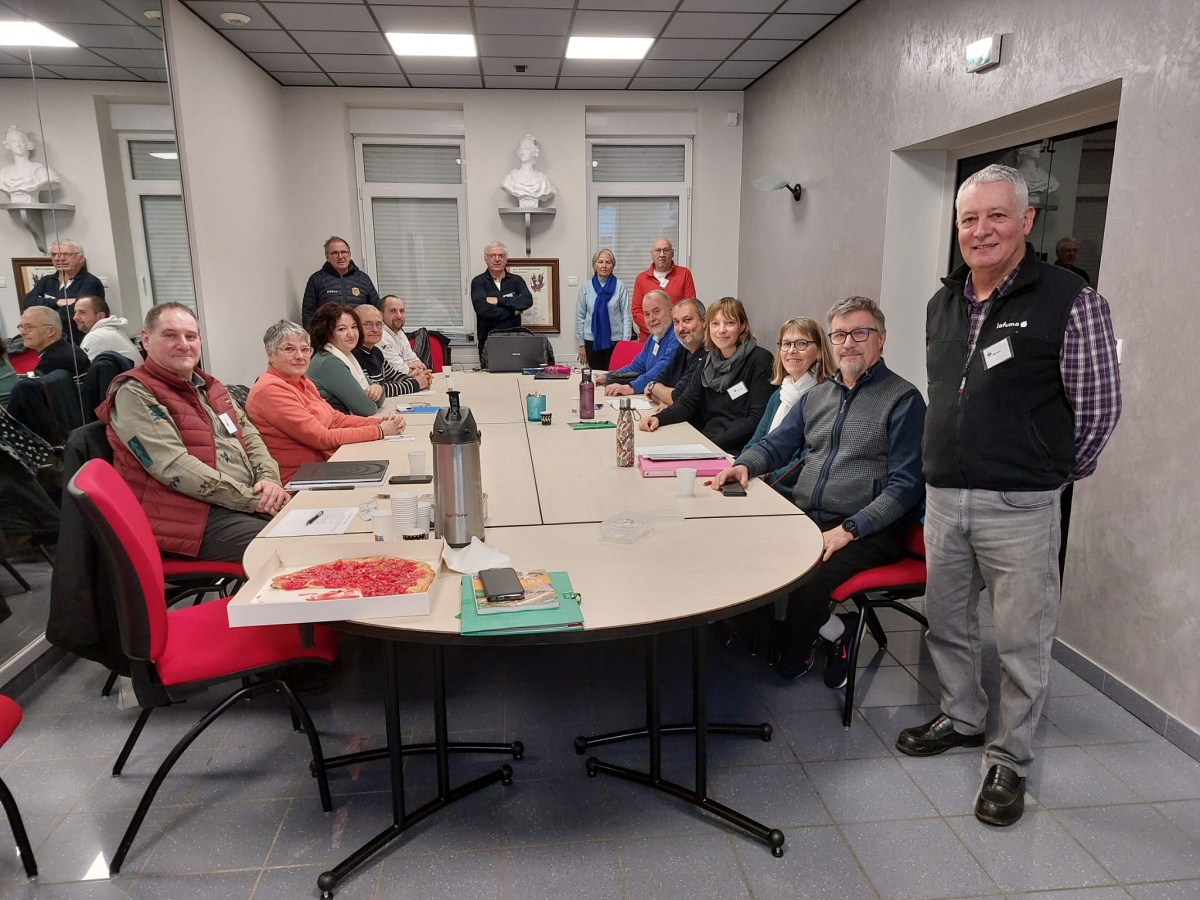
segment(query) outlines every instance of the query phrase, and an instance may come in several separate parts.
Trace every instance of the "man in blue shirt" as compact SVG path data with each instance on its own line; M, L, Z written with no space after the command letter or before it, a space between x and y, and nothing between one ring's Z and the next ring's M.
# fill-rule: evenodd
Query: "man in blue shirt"
M597 375L595 380L598 385L603 385L605 395L610 396L630 395L643 393L647 384L658 379L663 370L667 367L679 344L672 326L670 297L663 291L657 290L647 293L643 299L643 308L646 324L651 333L637 357L627 366L615 372ZM628 384L614 383L613 375L632 374L637 376Z

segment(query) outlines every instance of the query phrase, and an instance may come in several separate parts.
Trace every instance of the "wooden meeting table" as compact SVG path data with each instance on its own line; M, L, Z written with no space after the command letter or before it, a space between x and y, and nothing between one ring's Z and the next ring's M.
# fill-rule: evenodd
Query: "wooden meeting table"
M330 761L335 765L371 759L390 760L394 821L380 834L317 880L323 898L332 898L335 886L361 864L424 817L490 784L511 781L513 768L506 764L457 788L449 785L450 752L496 752L522 756L521 743L463 744L448 741L443 650L446 645L539 644L642 637L646 646L646 707L644 727L576 739L576 751L637 737L649 739L649 766L642 772L588 757L587 775L611 774L675 796L745 830L781 856L785 835L707 797L707 735L738 734L770 740L772 726L707 722L705 655L707 625L780 598L819 559L822 543L817 526L771 488L756 480L745 498L728 498L697 483L694 497L677 497L674 478L642 479L638 470L616 467L614 429L574 431L567 426L579 379L546 383L527 376L455 372L453 384L480 424L484 490L490 495L486 543L511 557L514 568L566 571L580 597L586 627L572 632L474 637L459 634L460 582L455 574L439 577L430 615L329 623L336 629L381 640L385 649L385 713L388 747ZM404 747L400 733L397 646L401 643L431 643L434 651L434 742ZM685 724L661 723L658 677L658 636L683 629L692 632L692 718ZM334 459L389 458L392 474L408 474L408 450L427 449L432 415L404 413L413 442L380 441L342 447ZM405 811L402 756L414 752L434 752L437 764L437 797L413 812ZM601 539L597 523L621 510L665 510L682 517L660 523L633 544ZM694 734L695 778L691 788L670 782L661 776L661 735ZM244 562L248 573L257 570L278 547L372 541L370 530L333 537L271 538L268 529L248 547ZM357 503L386 490L299 493L288 508ZM636 434L639 445L710 443L689 425ZM553 425L526 422L524 395L535 390L547 394ZM414 399L444 405L444 375L438 375L434 395ZM664 565L667 560L687 558L689 566ZM607 403L597 418L616 417Z

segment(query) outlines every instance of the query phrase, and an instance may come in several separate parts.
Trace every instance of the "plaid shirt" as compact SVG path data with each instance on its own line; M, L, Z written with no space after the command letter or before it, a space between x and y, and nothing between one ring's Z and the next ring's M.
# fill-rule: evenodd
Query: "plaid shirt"
M1091 475L1095 470L1100 453L1116 425L1121 412L1120 382L1115 340L1107 301L1092 288L1085 285L1072 304L1060 356L1060 368L1066 395L1074 413L1075 443L1075 464L1070 480L1076 481ZM976 296L971 275L967 278L964 295L969 302L968 345L973 353L982 324L986 319L995 298L1007 294L1020 270L1017 265L999 284L990 296L980 301Z

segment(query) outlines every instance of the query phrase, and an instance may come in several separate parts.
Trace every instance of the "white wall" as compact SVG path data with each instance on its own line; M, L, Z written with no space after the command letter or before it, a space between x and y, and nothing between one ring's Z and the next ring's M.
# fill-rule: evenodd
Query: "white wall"
M321 246L330 233L349 238L360 262L362 242L349 109L455 108L463 110L469 265L467 279L484 270L483 246L494 239L506 242L511 258L524 256L524 218L499 216L497 208L515 204L499 187L503 176L516 165L516 143L527 131L535 134L543 149L538 165L553 180L558 192L550 204L559 211L549 224L534 223L532 257L560 259L562 335L550 335L557 358L571 360L575 355L573 315L578 288L568 287L568 276L591 277L587 214L588 165L584 116L588 107L695 111L697 127L693 150L691 267L702 299L714 299L736 290L742 129L726 125L728 112L742 113L741 93L695 93L552 91L496 91L286 88L283 101L288 133L286 163L289 183L304 187L288 192L287 207L291 239L286 264L289 312L297 318L306 277L322 263ZM644 266L650 265L647 245Z
M28 132L35 142L34 161L48 162L63 181L54 196L57 202L76 206L74 213L57 213L58 234L84 244L89 270L106 281L106 297L114 314L140 318L136 287L123 292L121 275L128 255L127 214L122 207L125 192L118 159L116 163L116 185L106 179L107 150L102 150L106 132L110 137L108 106L112 103L152 104L169 102L166 85L105 82L38 80L36 104L32 79L0 79L0 130L14 123ZM20 311L10 259L41 256L32 237L13 212L0 213L0 276L7 282L0 290L0 317L5 337L15 334ZM48 241L52 240L54 221L46 217ZM39 107L45 136L38 134ZM11 161L5 153L0 163L5 166ZM114 214L122 227L114 228ZM127 261L132 275L132 260ZM120 232L114 242L114 231Z
M1097 286L1112 304L1117 335L1129 337L1122 373L1125 412L1096 475L1077 486L1059 634L1064 641L1194 728L1200 728L1200 667L1194 665L1200 618L1196 611L1200 580L1200 520L1194 514L1200 495L1190 451L1200 439L1194 404L1200 377L1187 358L1200 330L1194 298L1200 267L1186 223L1194 219L1196 146L1200 146L1200 114L1196 102L1200 55L1182 36L1200 34L1200 7L1191 0L1163 0L1150 6L1114 0L1002 0L984 5L938 0L864 0L747 92L744 182L773 169L804 182L806 200L796 205L785 195L743 191L740 291L751 296L794 284L794 302L776 314L822 313L832 301L854 292L877 297L889 271L911 270L885 303L890 332L886 356L905 359L904 373L921 383L923 305L943 274L934 255L950 238L950 207L936 191L948 147L1001 137L1025 115L1045 118L1061 102L1064 120L1072 100L1113 81L1119 82L1119 118L1103 260ZM995 32L1006 33L1003 65L977 76L963 73L963 50L970 41Z
M283 260L287 257L288 226L286 198L293 188L283 167L287 151L281 87L177 0L164 0L166 40L196 287L205 345L205 366L225 382L250 384L265 366L261 337L268 325L290 313Z

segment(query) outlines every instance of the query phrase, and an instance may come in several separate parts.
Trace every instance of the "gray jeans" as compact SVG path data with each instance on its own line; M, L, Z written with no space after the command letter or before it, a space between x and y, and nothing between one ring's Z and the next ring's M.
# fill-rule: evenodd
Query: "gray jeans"
M1052 646L1059 611L1060 587L1058 563L1061 491L1002 492L928 487L925 530L928 572L927 587L928 645L941 685L941 708L962 734L983 732L989 703L982 686L982 651L979 633L978 607L980 588L987 586L992 600L995 637L1001 665L999 727L983 751L986 765L1003 764L1024 776L1032 759L1032 740L1048 689Z

